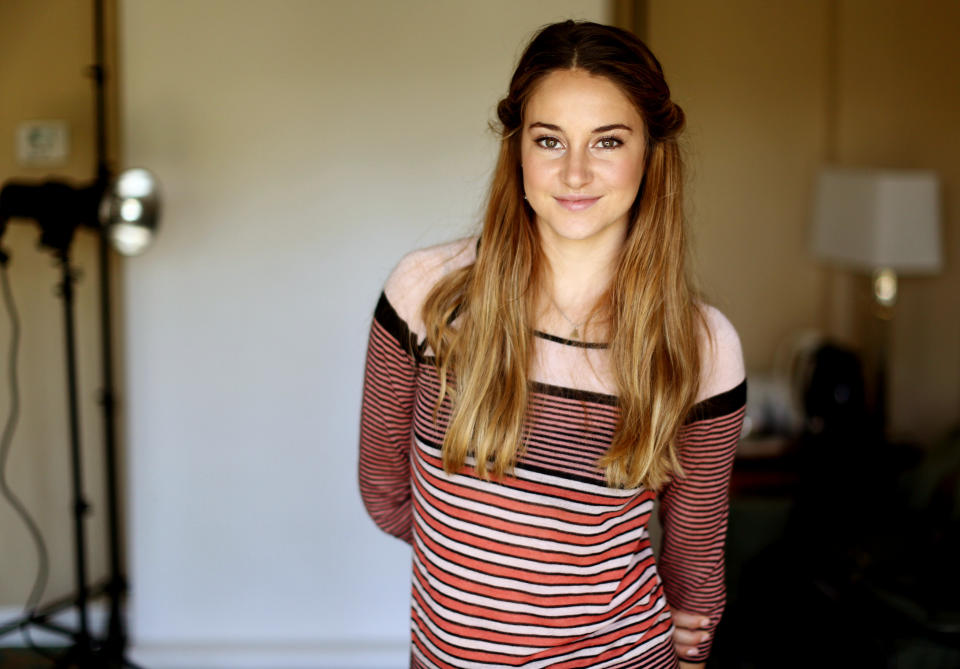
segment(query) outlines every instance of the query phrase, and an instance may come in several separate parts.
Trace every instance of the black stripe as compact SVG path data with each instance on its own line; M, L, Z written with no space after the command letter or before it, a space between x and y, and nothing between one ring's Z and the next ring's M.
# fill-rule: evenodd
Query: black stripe
M535 381L531 383L532 389L543 394L557 396L573 400L587 402L591 402L608 406L618 406L618 397L611 395L602 393L571 388L553 385Z
M693 406L685 423L708 419L730 414L744 406L746 402L747 383L745 378L741 383L729 390L702 400ZM532 382L532 388L542 394L556 396L574 400L594 403L614 407L618 406L619 402L617 396L608 394L559 386L538 382Z
M557 343L583 348L592 349L608 349L610 344L593 342L586 342L568 339L546 333L538 330L534 330L534 335L540 338Z
M745 378L741 383L731 389L703 400L694 405L689 414L685 424L703 420L716 418L734 413L746 404L747 390L747 382Z
M385 293L381 292L374 314L374 320L381 325L386 332L391 335L402 349L413 357L419 363L423 361L422 354L425 348L425 342L422 344L418 343L416 335L411 332L406 322L398 315L393 306L386 297Z

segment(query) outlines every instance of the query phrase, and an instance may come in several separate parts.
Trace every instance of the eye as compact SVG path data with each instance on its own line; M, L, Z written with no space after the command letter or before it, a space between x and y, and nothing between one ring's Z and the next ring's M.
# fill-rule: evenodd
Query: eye
M603 137L597 140L596 145L597 148L606 149L614 149L623 145L623 141L617 137L610 136L606 137Z
M543 136L535 139L534 142L543 148L550 150L558 150L563 148L561 141L558 138L550 136Z

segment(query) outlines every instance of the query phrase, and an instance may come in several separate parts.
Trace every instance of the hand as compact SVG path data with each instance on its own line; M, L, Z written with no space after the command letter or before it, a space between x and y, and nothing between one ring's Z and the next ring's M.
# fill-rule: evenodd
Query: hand
M677 610L672 610L672 616L675 629L674 634L674 642L678 657L682 660L688 657L691 652L695 652L697 647L711 636L706 629L710 623L709 617L701 614Z

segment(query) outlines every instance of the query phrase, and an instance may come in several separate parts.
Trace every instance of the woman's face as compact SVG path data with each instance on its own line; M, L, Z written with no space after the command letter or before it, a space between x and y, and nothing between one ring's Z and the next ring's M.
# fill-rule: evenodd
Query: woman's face
M521 160L525 195L536 216L536 223L542 242L553 245L575 242L584 242L621 245L625 238L629 213L642 181L645 148L643 120L638 111L617 85L607 78L576 69L554 71L544 77L527 102L521 137Z

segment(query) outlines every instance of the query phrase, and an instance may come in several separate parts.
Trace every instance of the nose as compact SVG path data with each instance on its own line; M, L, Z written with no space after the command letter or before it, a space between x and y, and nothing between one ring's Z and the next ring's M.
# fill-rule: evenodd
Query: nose
M590 158L586 149L577 149L571 148L565 153L563 168L561 176L565 185L573 189L579 189L588 184L592 178L590 162Z

